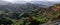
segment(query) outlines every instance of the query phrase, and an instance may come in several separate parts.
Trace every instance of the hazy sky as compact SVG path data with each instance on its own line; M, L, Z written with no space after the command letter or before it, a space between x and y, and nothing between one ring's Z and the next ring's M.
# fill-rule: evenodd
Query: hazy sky
M60 0L0 0L0 1L4 1L11 2L11 3L23 1L22 2L24 1L26 2L35 1L51 1L56 2L60 2Z
M26 2L33 1L60 1L60 0L2 0L5 1L28 1Z
M15 1L60 1L60 0L14 0ZM13 1L13 0L12 0L12 1Z

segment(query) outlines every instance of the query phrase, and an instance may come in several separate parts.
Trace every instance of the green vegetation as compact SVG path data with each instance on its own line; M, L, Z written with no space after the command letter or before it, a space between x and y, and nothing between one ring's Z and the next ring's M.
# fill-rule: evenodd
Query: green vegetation
M35 10L32 10L26 13L24 12L16 13L14 12L10 14L8 12L8 14L3 11L0 11L0 25L3 25L1 24L6 25L37 25L42 24L48 21L53 19L54 17L59 15L60 13L60 12L56 11L55 11L52 9L45 10L48 8L44 9L44 8L39 10L37 9L32 8ZM44 15L44 13L45 13L45 14Z
M0 14L3 14L4 12L5 11L0 11Z

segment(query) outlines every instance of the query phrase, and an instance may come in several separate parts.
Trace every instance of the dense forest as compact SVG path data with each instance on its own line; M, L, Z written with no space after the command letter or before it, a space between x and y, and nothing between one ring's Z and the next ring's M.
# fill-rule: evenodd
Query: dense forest
M41 7L33 4L28 3L25 5L22 4L22 5L17 4L19 5L14 4L12 5L0 5L0 25L40 25L44 24L45 25L46 22L47 24L48 25L54 21L59 19L60 17L60 4L56 4L52 6L49 6L49 7L45 5L41 5Z

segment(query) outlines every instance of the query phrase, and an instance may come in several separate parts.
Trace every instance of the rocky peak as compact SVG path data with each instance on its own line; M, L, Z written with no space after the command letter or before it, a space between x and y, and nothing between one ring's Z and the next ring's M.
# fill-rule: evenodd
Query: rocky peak
M53 7L52 5L52 9L55 11L60 11L60 4L55 4Z

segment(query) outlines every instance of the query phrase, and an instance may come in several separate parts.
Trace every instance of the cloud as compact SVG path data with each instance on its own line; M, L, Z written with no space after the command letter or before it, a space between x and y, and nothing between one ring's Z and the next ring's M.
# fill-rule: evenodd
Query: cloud
M14 0L17 1L60 1L60 0ZM3 0L0 0L1 1Z

